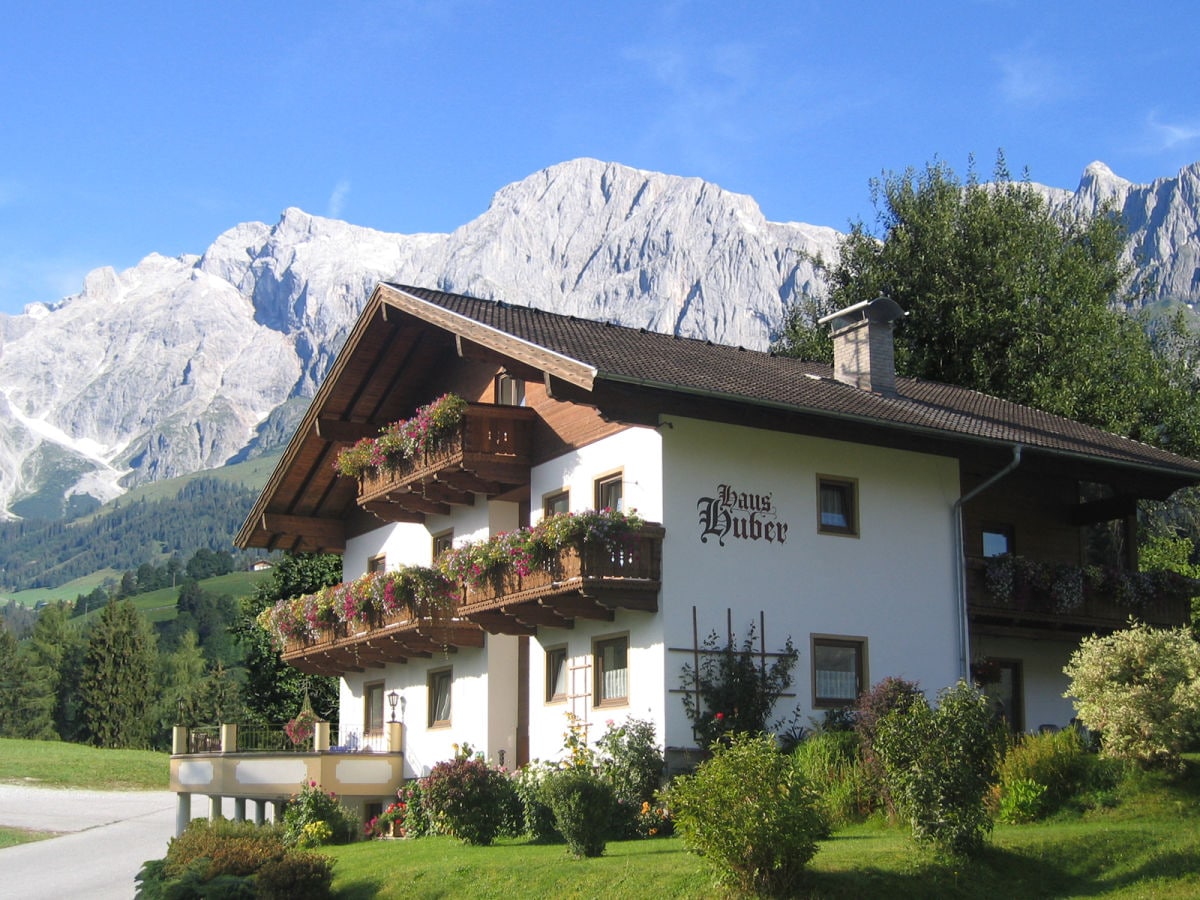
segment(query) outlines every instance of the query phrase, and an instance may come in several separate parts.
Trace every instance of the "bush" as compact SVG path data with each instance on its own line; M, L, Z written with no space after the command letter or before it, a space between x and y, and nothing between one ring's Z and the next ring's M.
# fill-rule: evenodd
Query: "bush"
M204 873L208 879L225 874L244 876L253 874L267 861L282 857L286 851L283 835L277 827L256 825L250 822L236 822L220 819L211 822L206 819L197 819L190 822L182 834L170 841L164 863L164 874L168 877L180 876L198 860L207 860Z
M552 763L534 761L514 773L512 783L522 806L522 819L523 831L534 843L553 843L563 840L556 826L554 814L543 795L543 789L546 779L558 771L558 766Z
M1014 788L1018 783L1031 782L1043 788L1035 819L1054 812L1085 786L1089 774L1088 755L1082 734L1077 729L1071 728L1052 733L1021 735L1008 750L1000 764L998 771L1002 811L1007 794L1017 790L1028 796L1029 788Z
M816 849L816 840L827 831L817 794L809 787L795 757L779 753L771 736L739 734L731 736L729 745L713 744L713 756L699 766L693 775L677 777L666 795L679 833L690 850L701 854L721 883L747 893L783 894L795 889Z
M890 676L877 683L869 690L860 695L854 709L854 730L859 740L863 766L863 775L872 797L872 803L892 815L896 814L895 805L888 793L882 763L875 750L875 738L880 721L893 710L906 710L915 703L925 703L925 698L917 683Z
M398 802L404 803L406 807L403 826L405 836L412 838L427 836L435 832L426 808L420 780L413 779L407 782L400 787L397 792Z
M260 868L256 878L257 896L263 900L295 900L300 897L309 900L322 900L333 896L331 888L333 873L333 861L328 857L309 852L291 852L279 859L269 861Z
M354 839L359 832L359 824L356 816L339 802L334 792L325 792L312 780L303 785L300 793L292 796L286 804L283 815L283 837L285 845L306 848L327 844L344 844Z
M1064 670L1071 682L1066 696L1073 698L1079 719L1087 728L1101 733L1101 755L1131 762L1143 767L1179 768L1183 750L1200 729L1200 646L1185 628L1159 629L1133 622L1129 628L1104 636L1085 637Z
M468 844L486 846L493 842L509 818L509 812L516 801L512 784L504 773L491 767L482 758L469 758L465 751L451 760L437 763L427 777L420 782L423 805L435 830L458 838Z
M792 754L807 782L820 797L822 810L830 827L837 828L863 820L870 814L872 807L872 789L861 758L858 738L855 734L843 731L822 731L811 735L796 746Z
M895 708L878 722L874 746L883 765L886 786L901 815L908 821L918 842L932 844L941 852L956 855L973 855L980 850L992 826L984 801L995 778L1001 735L986 696L960 680L958 684L939 693L939 708L933 711L923 697L906 708Z
M624 837L636 837L640 835L639 822L643 804L651 803L660 787L665 763L662 751L655 741L654 724L648 721L630 718L617 727L609 720L605 733L596 743L599 754L599 771L602 778L609 782L616 800L613 832Z
M610 825L616 805L612 786L589 768L571 767L550 774L546 777L540 793L554 815L556 828L565 840L569 850L575 857L597 857L603 854Z

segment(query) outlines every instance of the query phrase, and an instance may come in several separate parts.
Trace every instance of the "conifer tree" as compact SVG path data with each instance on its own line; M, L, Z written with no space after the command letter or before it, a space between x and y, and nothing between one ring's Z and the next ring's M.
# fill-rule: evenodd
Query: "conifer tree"
M88 742L103 748L135 748L148 746L150 726L149 717L157 692L154 676L156 669L156 649L153 631L131 602L110 600L94 624L90 632L78 689L85 735Z

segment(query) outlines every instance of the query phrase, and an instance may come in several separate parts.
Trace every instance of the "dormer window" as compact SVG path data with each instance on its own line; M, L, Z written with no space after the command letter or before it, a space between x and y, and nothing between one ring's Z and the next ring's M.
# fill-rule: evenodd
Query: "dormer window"
M495 401L496 405L525 406L525 381L507 374L501 374L496 377L495 384Z

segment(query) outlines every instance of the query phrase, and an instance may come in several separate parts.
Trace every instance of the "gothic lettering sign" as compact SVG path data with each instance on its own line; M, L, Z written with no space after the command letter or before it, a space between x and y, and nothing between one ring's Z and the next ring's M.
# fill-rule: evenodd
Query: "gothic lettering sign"
M788 524L779 520L770 493L760 494L736 491L731 485L723 484L718 486L715 497L702 497L697 502L701 542L707 543L710 536L715 537L720 546L725 546L726 537L743 540L783 545L786 540Z

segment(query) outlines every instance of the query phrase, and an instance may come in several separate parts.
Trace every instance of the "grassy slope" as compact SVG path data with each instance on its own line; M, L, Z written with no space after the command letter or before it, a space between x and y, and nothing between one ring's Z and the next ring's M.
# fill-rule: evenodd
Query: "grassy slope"
M986 853L976 861L958 865L942 865L915 848L903 831L873 823L846 829L820 844L801 895L822 898L1010 898L1063 897L1194 898L1200 895L1200 757L1193 755L1189 780L1172 783L1160 777L1145 777L1126 787L1119 808L1067 816L1043 824L997 827ZM686 852L679 838L609 844L605 857L592 860L568 860L561 846L535 846L508 840L490 848L467 847L444 837L411 841L370 842L322 850L337 857L334 887L343 898L401 898L538 896L640 898L717 895L700 858Z
M18 739L0 739L0 782L37 787L103 790L166 790L169 786L169 753L135 750L103 750L88 746L55 741L38 741Z

